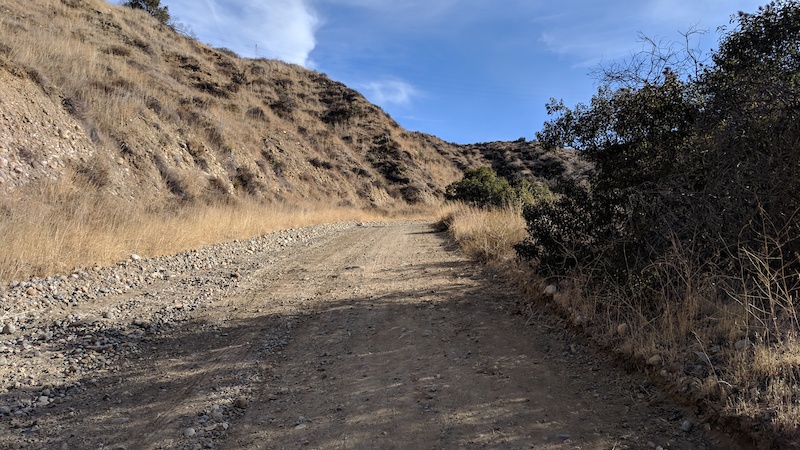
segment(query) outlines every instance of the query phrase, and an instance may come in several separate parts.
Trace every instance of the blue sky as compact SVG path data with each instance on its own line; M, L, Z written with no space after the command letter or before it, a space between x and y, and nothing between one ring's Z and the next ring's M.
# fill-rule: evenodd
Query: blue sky
M532 138L546 120L545 105L550 97L562 99L569 105L589 101L597 86L589 72L602 63L621 61L642 49L639 33L655 39L682 40L681 33L693 27L709 31L698 43L704 51L716 47L718 26L728 25L730 16L738 11L754 12L763 1L739 0L608 0L603 2L578 0L191 0L162 0L175 20L189 26L198 39L213 46L229 48L242 56L275 58L314 69L361 92L409 130L430 133L451 142L468 143Z

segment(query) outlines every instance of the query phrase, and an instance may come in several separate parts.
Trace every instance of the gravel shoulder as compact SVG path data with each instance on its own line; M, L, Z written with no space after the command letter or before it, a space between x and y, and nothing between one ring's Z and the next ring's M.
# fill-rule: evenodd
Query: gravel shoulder
M726 436L707 430L688 413L672 406L643 378L620 372L547 317L533 318L520 315L513 292L460 254L443 235L424 223L354 224L344 223L275 233L251 240L228 243L166 258L142 259L134 256L114 267L78 271L67 276L17 283L0 292L2 334L0 338L0 448L108 449L205 448L542 448L669 448L674 449L737 448Z

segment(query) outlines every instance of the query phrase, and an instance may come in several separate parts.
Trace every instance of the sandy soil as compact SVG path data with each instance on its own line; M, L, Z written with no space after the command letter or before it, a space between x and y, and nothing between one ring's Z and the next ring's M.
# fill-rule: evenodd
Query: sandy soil
M102 342L87 335L124 336L106 347L113 353L104 364L69 381L74 371L63 369L66 345L29 344L40 377L55 373L65 381L7 387L4 401L12 406L0 412L0 448L111 449L200 448L241 449L351 449L374 448L433 449L465 448L630 449L668 448L673 449L736 448L733 440L707 429L688 413L671 405L645 379L626 374L593 353L546 315L528 318L519 313L513 292L460 254L444 236L423 223L358 225L320 236L282 252L252 252L233 259L213 274L206 269L189 270L135 292L106 296L70 311L96 312L124 304L137 295L151 300L137 303L137 318L150 309L150 321L156 320L163 305L175 305L182 312L154 330L138 318L133 325L113 316L86 331L74 333L102 357ZM223 274L234 282L190 308L186 298ZM25 350L6 354L6 372L24 366ZM40 313L37 323L49 323L59 311ZM692 430L681 430L687 420Z

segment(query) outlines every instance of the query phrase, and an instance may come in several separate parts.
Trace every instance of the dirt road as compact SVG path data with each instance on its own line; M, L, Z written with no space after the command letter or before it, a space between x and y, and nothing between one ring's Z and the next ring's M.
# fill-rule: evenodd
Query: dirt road
M202 448L239 449L338 449L391 448L414 449L487 448L596 449L648 448L695 449L729 447L695 423L690 431L681 430L682 423L695 420L662 400L661 394L642 379L622 373L597 357L550 320L516 315L515 298L503 285L459 254L441 233L422 223L355 225L305 238L301 244L257 248L247 244L224 261L205 266L195 263L160 280L60 309L43 310L7 343L2 371L30 373L34 381L5 386L0 409L0 448L111 449ZM63 330L49 324L68 313L79 318Z

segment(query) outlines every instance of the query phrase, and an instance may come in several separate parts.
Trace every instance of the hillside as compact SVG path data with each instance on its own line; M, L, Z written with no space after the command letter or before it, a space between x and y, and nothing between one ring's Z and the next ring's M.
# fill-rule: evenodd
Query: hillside
M277 61L243 59L224 49L215 49L174 32L145 13L94 0L39 0L32 2L10 1L3 7L0 34L0 180L6 194L37 180L77 174L77 180L122 197L158 202L168 199L211 200L242 194L267 200L308 200L333 199L342 204L358 206L390 206L399 201L428 202L441 194L444 186L459 177L457 147L432 137L408 132L360 94L319 73Z
M280 228L341 220L365 220L364 213L383 215L425 210L442 202L445 186L460 179L465 168L490 165L506 177L549 177L563 171L581 175L586 171L571 151L544 153L535 142L499 142L461 146L422 133L408 131L357 92L323 74L279 61L241 58L229 50L212 48L176 32L145 13L98 0L6 1L0 8L0 229L6 243L0 250L0 281L75 269L79 266L111 263L132 253L163 255L225 240L246 238Z

